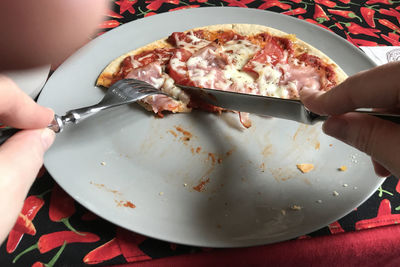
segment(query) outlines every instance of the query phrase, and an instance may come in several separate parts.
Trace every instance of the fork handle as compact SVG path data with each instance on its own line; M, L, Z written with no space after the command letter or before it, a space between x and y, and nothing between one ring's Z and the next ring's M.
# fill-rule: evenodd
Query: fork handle
M99 104L98 104L68 111L65 115L61 116L55 115L53 120L51 124L50 123L49 128L53 129L56 133L61 132L66 124L70 124L71 123L76 124L96 114L100 111L105 109L109 107L101 105Z
M115 103L107 103L107 99L103 98L100 102L94 105L89 106L71 110L67 112L64 116L56 116L51 124L56 125L52 129L57 133L62 131L65 125L71 123L76 124L94 115L103 110L134 102L136 101L136 99L127 101L123 101Z
M53 119L51 123L46 127L52 130L56 133L58 133L62 131L65 125L71 123L76 124L85 119L92 116L102 110L108 107L94 105L87 107L81 108L68 111L64 116L60 116L55 114ZM9 127L4 129L0 129L0 145L2 144L9 138L21 130L22 129L13 128Z

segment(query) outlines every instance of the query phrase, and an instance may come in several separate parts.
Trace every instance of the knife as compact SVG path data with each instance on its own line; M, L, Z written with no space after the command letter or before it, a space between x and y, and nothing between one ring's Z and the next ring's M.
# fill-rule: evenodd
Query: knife
M249 94L213 89L196 87L183 85L176 85L181 88L197 101L203 102L230 110L245 112L261 115L265 115L282 119L290 120L305 124L314 124L317 122L326 120L329 116L322 116L310 111L304 106L300 100L287 99ZM353 112L371 115L400 124L400 115L396 114L387 114L361 110L357 110Z

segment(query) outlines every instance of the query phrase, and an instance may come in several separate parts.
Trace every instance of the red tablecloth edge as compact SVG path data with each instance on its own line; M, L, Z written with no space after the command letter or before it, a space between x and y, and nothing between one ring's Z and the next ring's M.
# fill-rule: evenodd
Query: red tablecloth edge
M383 266L400 266L400 225L392 225L371 229L344 233L328 236L315 237L310 239L302 239L282 242L276 244L254 247L217 250L201 253L183 255L158 259L135 263L130 263L116 266L122 267L165 266L256 266L264 265L273 266L361 266L365 267L370 266L378 267Z

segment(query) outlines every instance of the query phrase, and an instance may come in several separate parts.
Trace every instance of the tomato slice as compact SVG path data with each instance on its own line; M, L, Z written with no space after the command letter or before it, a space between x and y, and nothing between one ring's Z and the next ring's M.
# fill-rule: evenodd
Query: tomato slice
M264 48L257 53L256 54L253 59L256 61L263 63L270 61L271 65L275 65L282 60L283 56L283 50L277 42L273 39L271 39L264 47ZM269 60L268 56L269 57L271 58Z
M187 60L192 56L192 53L187 50L182 48L179 48L174 51L172 56L168 64L168 73L171 78L175 81L175 83L187 85L189 79L187 71L188 71L186 64Z
M255 72L253 68L254 68L253 62L257 62L265 64L269 64L276 65L277 63L282 61L284 56L284 51L283 49L277 40L272 37L268 36L266 36L266 41L264 47L255 54L252 59L249 60L243 68L244 71Z
M113 84L119 80L120 80L126 77L126 76L133 68L132 62L132 58L130 56L126 56L128 57L124 58L120 65L120 67L117 73L113 75L112 81L111 84Z
M192 35L197 38L202 39L204 38L204 32L201 30L196 30L198 31L190 32L173 32L167 39L168 42L174 46L178 47L178 43L182 43L192 44L195 42L192 38L191 35Z
M140 63L140 66L144 66L153 62L158 61L163 65L167 63L172 55L172 52L170 48L163 48L159 49L157 48L153 50L145 51L139 54L134 56L134 59Z

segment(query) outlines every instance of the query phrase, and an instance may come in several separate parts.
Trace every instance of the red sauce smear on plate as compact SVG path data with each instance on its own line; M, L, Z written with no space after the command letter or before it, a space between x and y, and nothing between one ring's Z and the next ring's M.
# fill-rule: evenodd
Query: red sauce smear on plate
M132 202L128 201L125 201L121 200L119 201L115 201L117 202L117 206L121 206L128 207L134 209L132 208L136 208L136 204L135 206Z
M205 185L210 181L210 178L208 178L205 180L200 181L200 182L197 186L193 187L194 190L199 192L203 192L204 190Z

